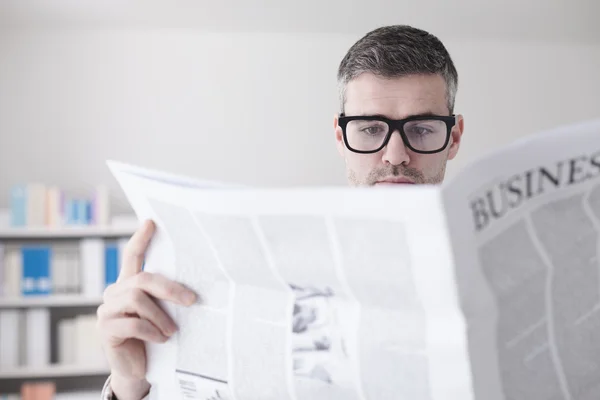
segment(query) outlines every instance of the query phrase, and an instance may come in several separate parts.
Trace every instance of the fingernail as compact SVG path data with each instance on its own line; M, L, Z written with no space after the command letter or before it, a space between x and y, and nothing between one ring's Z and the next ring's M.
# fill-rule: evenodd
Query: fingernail
M168 337L171 337L177 331L177 327L174 325L169 325L167 328L166 333Z
M196 300L196 296L193 292L189 291L185 291L182 295L182 300L184 304L189 305L193 304Z

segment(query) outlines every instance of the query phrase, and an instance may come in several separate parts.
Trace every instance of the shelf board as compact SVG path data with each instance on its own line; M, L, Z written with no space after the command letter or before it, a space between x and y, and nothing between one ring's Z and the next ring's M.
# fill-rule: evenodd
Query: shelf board
M61 307L75 307L98 306L103 302L102 297L87 297L79 295L49 295L47 296L26 296L6 298L0 297L0 309L5 308L20 308L43 307L52 307L56 308Z
M111 370L106 366L92 366L70 365L51 365L43 367L21 367L8 369L4 370L0 369L0 379L26 379L49 378L74 377L91 376L98 376L109 375Z
M136 226L127 225L125 226L73 226L49 227L8 227L0 228L0 240L13 239L43 239L66 238L106 237L125 237L130 236L136 231Z

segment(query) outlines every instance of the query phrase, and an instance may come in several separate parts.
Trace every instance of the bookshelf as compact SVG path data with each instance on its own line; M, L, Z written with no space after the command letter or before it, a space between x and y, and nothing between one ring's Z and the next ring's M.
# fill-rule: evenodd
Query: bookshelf
M92 238L96 237L101 238L112 238L130 236L136 231L138 225L129 224L121 226L75 226L53 227L28 227L24 228L14 227L10 227L0 228L0 241L7 240L27 240L50 239L71 239Z
M102 286L108 284L107 250L110 246L114 251L111 260L115 268L126 242L135 232L138 227L136 218L129 218L115 224L103 225L31 226L22 227L0 226L0 290L0 317L4 316L5 325L11 327L20 326L17 331L12 329L13 339L16 331L19 350L8 355L14 361L7 365L5 357L0 366L0 395L18 393L24 385L37 382L53 382L58 393L91 393L94 398L98 398L103 384L110 372L108 366L100 360L101 351L94 322L96 310L102 303ZM49 291L36 294L22 292L26 271L31 271L31 258L25 257L23 250L32 249L49 249L49 256L42 261L48 266L46 276L51 287ZM31 332L41 333L48 341L42 346L43 362L28 361L32 353L27 349L31 342ZM14 257L9 263L8 253L13 255L20 254L18 268L14 268ZM71 275L76 276L75 281L64 278ZM89 243L93 243L90 262ZM21 281L15 283L15 275L20 277ZM28 330L31 322L34 330ZM1 333L6 337L4 326ZM9 271L19 271L16 275ZM62 290L54 290L61 285Z
M108 376L110 372L108 367L69 365L51 365L46 367L23 367L0 370L0 380L13 379L40 379L63 378L71 377L100 376Z
M4 297L0 297L0 310L4 308L29 308L38 307L59 308L82 307L98 307L103 301L101 297L89 297L78 295L49 295L47 296L38 296Z

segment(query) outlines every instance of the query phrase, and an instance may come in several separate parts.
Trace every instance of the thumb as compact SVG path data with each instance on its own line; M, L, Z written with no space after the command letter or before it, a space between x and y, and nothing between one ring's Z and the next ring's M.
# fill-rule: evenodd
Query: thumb
M137 230L128 242L125 248L122 260L122 265L118 280L121 280L135 275L141 272L144 259L147 248L151 240L155 230L155 226L154 222L150 220L146 220Z

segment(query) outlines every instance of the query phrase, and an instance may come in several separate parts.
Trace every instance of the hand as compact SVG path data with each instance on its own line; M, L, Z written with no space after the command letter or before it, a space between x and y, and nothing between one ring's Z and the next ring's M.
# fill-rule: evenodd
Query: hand
M146 379L146 357L144 341L162 343L175 333L178 328L170 317L153 299L160 299L188 306L196 301L196 294L185 287L158 274L142 272L142 266L146 250L156 228L152 221L146 221L129 240L124 252L120 274L116 283L108 287L104 293L104 302L97 310L99 332L102 340L103 347L109 363L111 372L111 387L118 400L140 400L148 393L150 386Z

